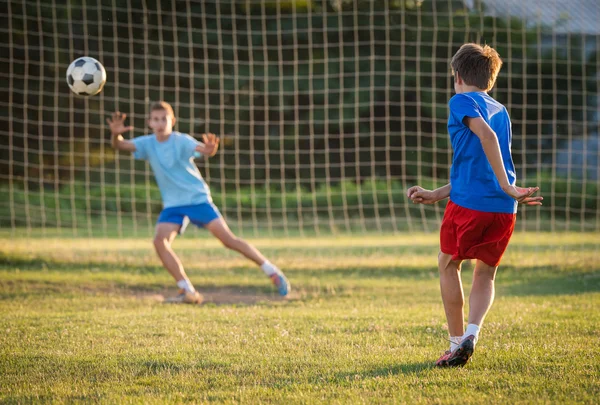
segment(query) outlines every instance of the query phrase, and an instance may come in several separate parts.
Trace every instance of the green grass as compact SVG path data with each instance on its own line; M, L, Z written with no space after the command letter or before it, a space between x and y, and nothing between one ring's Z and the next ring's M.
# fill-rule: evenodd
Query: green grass
M161 304L159 297L176 292L167 273L159 266L148 239L118 239L11 238L0 235L0 403L99 401L105 403L243 402L248 403L407 403L422 402L445 403L595 403L600 393L600 234L530 234L515 235L497 277L497 298L483 329L473 362L463 369L434 369L431 364L446 348L446 330L436 268L437 235L422 235L295 239L254 239L255 244L286 271L295 288L294 300L281 300L256 268L208 238L184 238L175 243L193 282L213 301L199 307ZM472 271L467 264L463 279L468 290Z

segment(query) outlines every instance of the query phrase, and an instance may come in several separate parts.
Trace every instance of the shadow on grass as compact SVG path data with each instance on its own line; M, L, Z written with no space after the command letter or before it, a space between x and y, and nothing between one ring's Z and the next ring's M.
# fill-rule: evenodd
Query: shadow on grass
M427 362L401 364L379 367L368 370L357 370L354 372L346 372L337 374L337 378L343 381L357 380L391 376L415 374L420 374L420 373L434 368L434 364L431 360Z
M166 271L161 265L137 264L118 264L100 261L87 261L77 262L52 259L13 257L0 258L0 270L12 271L17 270L25 272L51 271L56 272L75 272L79 273L84 270L109 273L122 270L126 270L129 274L161 274ZM435 267L427 268L420 266L389 266L375 265L371 266L328 268L317 268L312 270L304 269L295 270L292 266L283 270L292 273L296 271L301 274L303 278L358 279L424 279L437 278L437 271ZM245 274L251 269L255 271L253 263L249 262L247 266L229 268L228 271L241 274ZM185 269L194 272L205 270L199 269L191 263ZM346 264L339 265L346 266Z
M118 281L94 280L87 282L68 282L63 279L51 280L34 280L21 278L17 275L10 279L0 279L0 301L20 299L31 300L54 298L86 298L90 297L123 298L131 297L140 300L168 304L168 298L176 296L178 292L177 288L165 288L166 284L158 280L150 280L139 283ZM203 305L256 305L261 303L295 301L304 297L307 292L292 291L287 297L281 297L266 278L263 285L247 285L235 284L203 286L197 289L204 297Z
M134 274L154 274L161 273L165 271L161 265L137 265L125 264L121 265L113 263L100 261L83 261L79 262L69 261L64 261L53 259L44 259L36 257L32 258L20 257L0 257L0 270L9 270L30 271L34 272L39 271L78 272L82 270L88 270L100 272L113 272L117 270L125 268Z
M127 361L128 366L135 371L136 376L139 377L168 374L171 377L173 374L193 372L202 369L218 372L226 372L231 369L231 365L225 362L219 363L205 360L185 362L165 359L146 359L148 360L132 361Z
M92 293L115 292L120 295L131 293L157 293L165 289L165 280L159 280L154 277L143 277L134 282L126 281L116 278L113 282L94 279L83 285L71 285L60 280L37 280L33 282L27 278L19 279L18 272L27 272L80 273L85 270L95 273L112 273L124 271L131 275L167 275L166 271L160 265L134 264L124 264L120 265L104 262L91 262L81 263L46 260L40 258L2 257L0 261L0 271L5 271L10 275L0 282L0 299L4 298L7 292L6 286L18 281L31 287L24 290L25 293L39 291L60 293L64 291L81 292L87 290ZM504 296L557 295L568 295L600 291L600 269L591 269L571 268L567 265L560 264L552 266L530 266L526 267L504 266L499 269L496 285L499 294ZM362 280L390 280L390 290L398 283L393 280L429 280L437 285L438 275L436 269L417 266L372 265L374 266L346 267L323 269L301 269L287 268L286 272L292 283L297 275L300 284L303 280L317 279L339 291L343 290L348 281L359 286ZM219 297L217 289L224 289L225 293L250 291L254 294L269 294L273 288L266 280L263 286L248 284L230 283L214 285L205 284L204 287L213 291L215 296ZM260 272L249 262L248 266L227 268L227 278L241 276L246 279L250 276L260 280ZM189 267L190 273L194 275L204 274L210 277L219 277L219 269L201 269ZM463 270L462 280L468 285L472 282L472 266L466 264ZM217 298L217 302L227 302L227 300ZM322 290L317 292L327 294L327 289ZM240 297L242 302L246 301L246 297Z
M574 272L557 271L556 269L545 268L529 268L518 270L524 273L520 278L514 279L515 273L498 277L496 283L496 287L498 295L511 296L532 296L555 295L569 295L594 292L600 292L600 271Z

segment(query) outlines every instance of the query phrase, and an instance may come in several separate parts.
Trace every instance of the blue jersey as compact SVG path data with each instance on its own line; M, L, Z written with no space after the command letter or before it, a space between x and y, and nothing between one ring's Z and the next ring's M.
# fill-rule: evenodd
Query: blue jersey
M511 154L512 129L510 119L505 107L494 99L484 92L469 92L454 95L449 102L450 112L448 122L448 129L454 153L451 170L451 188L450 199L456 204L465 208L486 212L503 213L517 213L517 202L502 190L490 164L485 154L479 138L462 122L465 117L476 118L481 116L496 134L509 183L514 186L516 179L514 165Z
M135 159L147 160L152 167L163 201L164 208L201 204L212 201L209 189L193 160L195 156L199 156L195 149L199 143L191 136L177 132L172 132L165 142L159 142L154 134L138 137L131 140L136 148L134 155Z

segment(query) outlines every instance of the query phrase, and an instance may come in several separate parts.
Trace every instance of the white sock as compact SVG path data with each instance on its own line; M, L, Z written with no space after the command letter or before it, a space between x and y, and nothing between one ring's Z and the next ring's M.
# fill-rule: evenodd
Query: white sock
M276 266L267 260L260 266L260 267L267 276L270 276L276 273L277 273L278 269L277 266Z
M471 335L475 336L474 337L474 343L477 343L478 338L480 330L479 326L475 324L468 324L467 328L464 335L463 334L463 339Z
M458 346L462 340L462 336L456 336L452 337L451 335L450 340L450 351L454 351Z
M187 279L182 279L184 280L177 281L177 285L179 288L191 293L195 292L195 290L193 286L189 280Z

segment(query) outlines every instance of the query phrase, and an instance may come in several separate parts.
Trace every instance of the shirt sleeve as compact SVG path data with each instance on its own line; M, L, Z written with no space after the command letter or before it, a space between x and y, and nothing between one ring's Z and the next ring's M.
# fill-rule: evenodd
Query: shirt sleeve
M474 118L482 117L482 116L479 110L479 107L474 99L466 95L458 94L451 98L449 104L450 112L457 121L464 125L463 121L465 117Z
M180 156L184 159L189 159L192 157L199 157L202 155L194 149L200 144L196 139L189 135L186 134L181 137L180 148Z
M131 139L131 142L136 146L136 150L133 154L134 158L140 160L147 160L148 156L147 152L149 135L143 136Z

